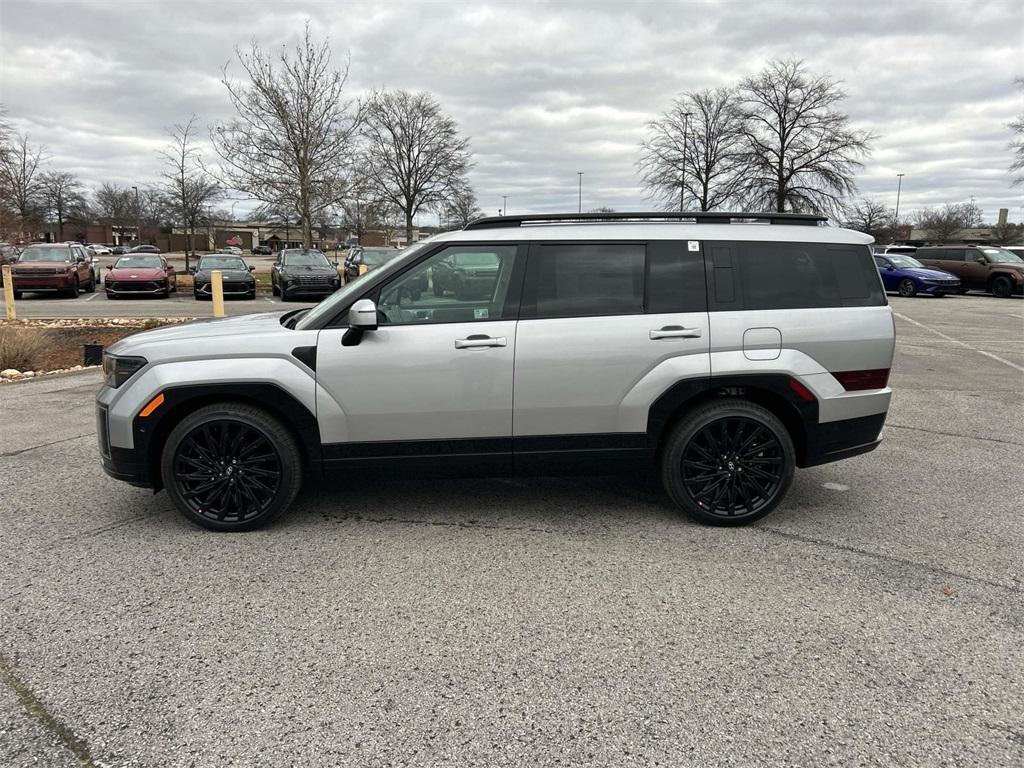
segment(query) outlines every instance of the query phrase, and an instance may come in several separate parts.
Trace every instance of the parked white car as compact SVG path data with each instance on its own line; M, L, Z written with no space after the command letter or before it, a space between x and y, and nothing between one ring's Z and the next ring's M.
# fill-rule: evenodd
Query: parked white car
M112 250L106 246L98 244L93 244L86 247L89 252L94 256L105 256L112 255Z

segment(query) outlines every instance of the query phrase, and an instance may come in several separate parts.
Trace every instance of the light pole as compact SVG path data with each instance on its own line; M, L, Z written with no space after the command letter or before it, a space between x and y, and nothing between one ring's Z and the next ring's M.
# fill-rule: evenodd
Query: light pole
M136 185L131 188L134 190L136 199L136 220L137 236L136 241L137 245L141 245L141 210L139 189Z
M577 172L578 176L578 213L582 213L582 177L584 174L584 172Z
M503 201L503 207L502 205L503 215L507 215L507 202L508 196L506 195L502 195Z
M683 114L684 120L683 143L683 152L681 172L680 191L680 212L685 211L685 181L688 139L688 133L689 119L693 113L687 112Z
M894 218L894 240L898 237L899 223L899 217L898 219L900 200L902 177L906 174L902 173L897 173L898 183L897 197Z

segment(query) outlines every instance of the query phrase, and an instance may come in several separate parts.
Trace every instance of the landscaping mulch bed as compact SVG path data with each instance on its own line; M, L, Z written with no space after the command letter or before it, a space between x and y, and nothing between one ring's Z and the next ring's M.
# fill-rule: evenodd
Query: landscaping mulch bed
M37 374L80 367L84 362L84 344L94 342L109 347L119 340L133 334L159 326L185 321L172 319L165 320L73 321L62 320L52 321L0 321L0 334L12 334L17 338L24 338L30 351L26 353L27 360L16 367L22 372L31 371ZM0 359L0 369L12 367Z

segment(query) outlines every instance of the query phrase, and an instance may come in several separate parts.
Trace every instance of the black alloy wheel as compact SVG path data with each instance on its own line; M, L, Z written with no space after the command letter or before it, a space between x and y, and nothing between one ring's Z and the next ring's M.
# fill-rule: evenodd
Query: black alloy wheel
M172 432L165 447L162 464L164 482L174 503L185 516L202 526L216 530L248 530L265 524L285 510L298 491L301 475L301 461L295 441L285 427L270 414L247 405L227 403L203 407L184 419Z
M763 517L781 502L792 480L795 464L795 453L790 436L778 417L757 404L741 400L722 399L702 406L681 419L669 436L662 451L662 477L666 490L679 507L701 522L724 525L743 524Z
M784 461L780 443L765 425L744 417L730 417L717 420L705 426L691 438L684 451L682 463L683 481L687 491L695 503L708 513L729 516L744 515L755 513L772 500L782 482Z
M900 282L898 290L900 295L904 297L913 297L917 295L917 290L912 280L907 277Z
M991 292L995 297L1002 298L1008 298L1012 295L1013 287L1009 277L1003 276L999 276L992 281L991 288Z

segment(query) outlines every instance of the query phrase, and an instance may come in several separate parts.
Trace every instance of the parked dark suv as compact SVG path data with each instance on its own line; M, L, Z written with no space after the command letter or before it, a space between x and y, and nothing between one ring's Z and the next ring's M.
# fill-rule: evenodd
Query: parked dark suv
M341 286L337 265L329 261L323 253L314 249L283 249L271 268L272 294L281 296L282 301L288 301L300 295L317 296L321 297L331 294Z
M12 280L15 299L21 298L23 292L55 292L71 298L77 297L81 288L88 293L95 292L97 280L92 265L92 258L83 246L77 243L56 244L35 244L27 246L21 253L12 269Z
M961 282L960 294L972 289L987 291L996 297L1005 298L1017 294L1024 294L1024 260L1012 252L999 247L980 245L956 245L950 246L923 247L916 250L915 258L926 266L943 270L957 276Z

